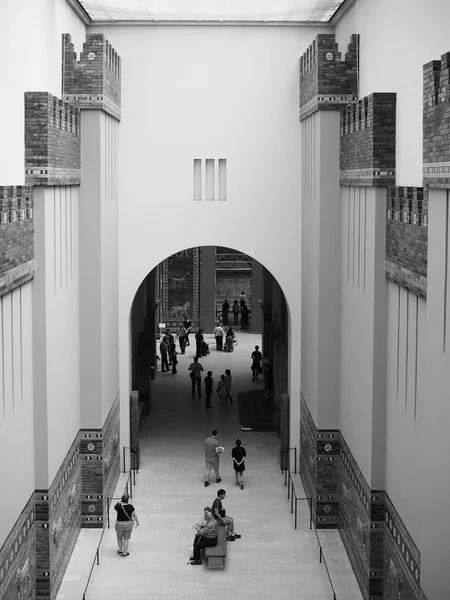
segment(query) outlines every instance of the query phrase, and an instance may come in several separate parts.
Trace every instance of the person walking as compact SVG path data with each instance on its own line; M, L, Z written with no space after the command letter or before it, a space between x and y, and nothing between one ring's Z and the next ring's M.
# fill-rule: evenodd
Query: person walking
M129 503L129 498L128 494L124 494L121 499L114 507L117 513L117 518L115 526L118 546L118 555L125 557L129 556L129 542L134 525L139 526L139 521L133 505Z
M238 318L240 310L240 308L237 300L235 300L232 307L234 319L234 325L237 325L238 323Z
M230 393L232 381L232 377L230 369L226 369L225 372L226 392L226 396L227 400L229 400L231 405L233 402L233 400Z
M177 372L176 366L178 363L176 345L175 343L172 343L170 350L170 355L172 367L172 374L176 374Z
M206 408L212 408L211 403L211 399L213 388L213 384L214 384L212 376L212 371L207 371L207 375L204 379L205 395L206 396L205 405Z
M219 411L221 407L225 407L225 411L228 411L228 404L226 384L226 379L224 374L222 374L216 390L219 397Z
M204 340L203 331L200 327L195 335L196 347L196 357L200 357L202 353L202 344Z
M216 350L218 351L222 351L223 349L223 340L225 333L222 327L219 322L218 322L213 332L215 337L216 343Z
M186 341L185 346L190 346L189 337L190 331L191 333L191 326L192 324L188 316L187 315L185 319L183 322L183 327L185 328L186 334Z
M193 362L189 365L188 370L190 373L192 389L192 397L196 396L195 395L195 387L197 386L198 397L202 397L201 390L201 372L204 370L202 365L198 362L198 358L196 355Z
M205 478L204 487L209 487L209 478L212 467L215 471L216 479L216 484L221 482L219 471L219 456L223 449L219 447L217 439L218 431L214 429L209 437L205 439L204 445L205 461L206 466L205 471Z
M245 464L246 452L245 448L241 444L241 440L237 438L236 442L236 446L232 450L232 454L233 466L235 473L236 485L240 485L242 491L244 489L243 482L243 473L245 470Z
M234 350L234 344L236 340L236 337L234 332L231 326L227 329L226 335L226 339L225 350L229 352L233 352Z
M186 329L183 324L179 327L178 339L180 347L180 352L181 354L185 354L186 340Z
M161 356L161 372L165 372L169 370L168 359L168 347L166 342L163 337L159 347Z
M255 351L251 354L252 362L251 368L252 372L252 381L254 381L258 379L258 375L261 371L261 365L262 355L260 351L259 350L259 346L255 346Z

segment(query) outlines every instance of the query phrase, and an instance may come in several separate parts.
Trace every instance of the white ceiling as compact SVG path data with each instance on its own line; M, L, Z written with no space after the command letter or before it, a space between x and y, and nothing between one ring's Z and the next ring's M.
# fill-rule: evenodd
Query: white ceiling
M149 20L172 21L275 21L284 22L297 21L306 22L310 21L327 22L345 0L78 0L93 20L120 21L138 21Z

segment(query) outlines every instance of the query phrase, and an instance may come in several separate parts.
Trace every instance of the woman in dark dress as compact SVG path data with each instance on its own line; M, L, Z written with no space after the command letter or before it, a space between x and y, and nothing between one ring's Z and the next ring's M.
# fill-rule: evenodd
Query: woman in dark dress
M129 503L129 496L125 493L120 500L114 507L117 513L117 519L115 527L117 537L118 549L118 554L124 557L128 556L129 554L128 550L131 534L134 524L139 525L139 521L133 505Z
M245 465L246 451L244 447L242 447L240 439L236 439L236 446L232 450L233 467L235 471L236 485L240 485L242 491L243 487L243 473L245 470Z

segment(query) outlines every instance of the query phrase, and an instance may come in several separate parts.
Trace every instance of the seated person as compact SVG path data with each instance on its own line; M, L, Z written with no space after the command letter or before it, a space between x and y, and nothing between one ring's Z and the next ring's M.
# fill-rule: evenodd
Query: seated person
M227 527L227 540L230 541L241 538L241 535L235 533L234 528L234 521L232 517L226 516L226 512L222 505L222 501L225 497L226 491L220 488L217 493L217 497L214 501L211 508L215 519Z
M201 555L201 551L203 548L215 546L217 545L218 528L218 523L214 518L210 507L204 507L204 519L201 524L195 524L194 527L197 531L197 534L194 539L193 550L193 554L191 557L191 565L202 565Z

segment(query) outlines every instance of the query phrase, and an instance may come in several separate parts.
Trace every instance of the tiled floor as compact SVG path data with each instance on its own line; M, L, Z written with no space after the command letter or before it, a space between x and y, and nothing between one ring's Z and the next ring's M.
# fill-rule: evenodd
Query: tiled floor
M307 503L299 501L299 529L295 530L283 477L278 466L279 438L274 432L240 432L236 402L227 412L217 410L217 398L213 398L214 409L205 410L204 397L192 399L188 369L194 353L192 344L179 358L178 375L158 372L153 385L151 414L146 417L141 435L141 467L132 499L142 526L133 530L129 558L118 557L114 528L106 530L100 549L100 565L95 565L85 600L138 600L212 598L216 600L240 599L259 600L295 598L299 600L331 600L333 596L324 565L319 563L319 549L314 533L310 530ZM228 492L223 506L235 519L236 531L242 535L241 539L227 545L227 555L225 570L208 570L206 566L191 566L187 564L194 532L192 525L201 518L203 506L211 504L220 486ZM212 370L216 382L227 367L233 374L233 393L263 384L251 382L250 355L261 336L238 331L239 343L234 353L216 352L213 337L209 335L211 354L200 361L206 370ZM81 600L100 536L100 531L82 530L56 600ZM337 531L319 532L338 600L358 600L362 598ZM221 485L216 484L212 475L210 487L204 488L203 441L214 427L219 431L218 440L227 449L221 457ZM244 491L235 485L230 453L236 438L240 438L248 453ZM122 495L125 477L121 474L116 495ZM304 496L299 478L296 482L297 496ZM110 514L114 522L114 509Z

